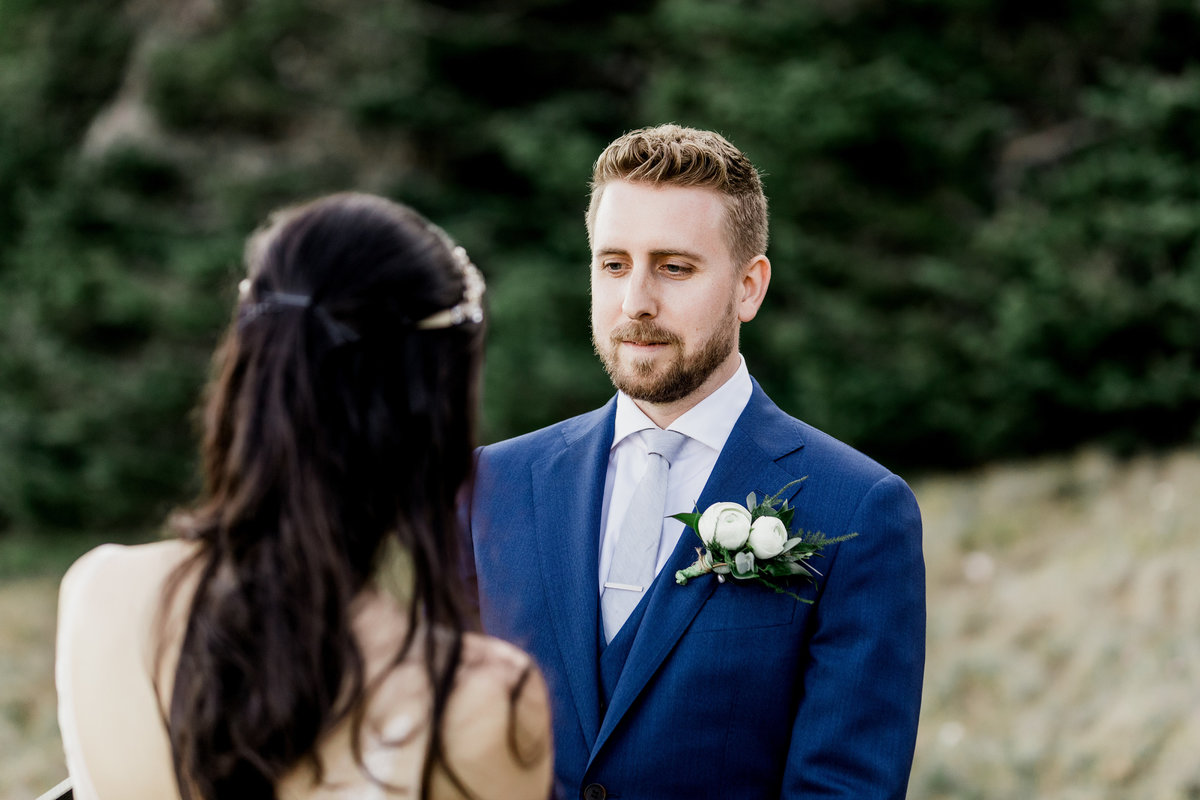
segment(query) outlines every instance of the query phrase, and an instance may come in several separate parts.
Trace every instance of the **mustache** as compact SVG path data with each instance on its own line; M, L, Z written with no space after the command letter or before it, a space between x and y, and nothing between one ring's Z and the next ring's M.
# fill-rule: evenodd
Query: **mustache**
M613 330L610 334L610 341L617 343L624 341L632 341L644 344L648 343L674 345L680 343L680 338L670 331L652 322L629 322Z

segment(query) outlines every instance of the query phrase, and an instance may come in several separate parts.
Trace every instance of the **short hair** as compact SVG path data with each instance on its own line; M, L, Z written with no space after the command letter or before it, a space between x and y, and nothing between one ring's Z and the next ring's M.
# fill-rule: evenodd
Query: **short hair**
M767 203L759 173L743 153L719 133L669 124L630 131L608 145L594 164L589 205L586 218L589 241L593 234L596 214L605 185L615 180L661 185L710 188L722 195L727 211L727 240L735 264L742 268L753 258L766 252L768 241L768 222Z

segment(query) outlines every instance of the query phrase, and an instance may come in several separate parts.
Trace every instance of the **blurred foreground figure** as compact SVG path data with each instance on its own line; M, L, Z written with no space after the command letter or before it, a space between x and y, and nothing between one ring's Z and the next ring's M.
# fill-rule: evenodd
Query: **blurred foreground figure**
M104 545L82 557L64 577L60 599L57 670L60 725L76 798L83 800L279 798L545 798L553 771L545 682L527 656L504 642L473 633L462 578L455 498L470 476L482 331L483 280L465 252L413 210L376 197L346 193L280 212L247 243L247 271L233 323L218 351L204 414L204 494L195 508L172 518L176 539L137 547Z
M609 145L595 165L587 226L591 248L591 322L595 349L619 392L604 408L482 450L469 518L485 629L530 651L546 674L553 709L557 786L570 798L746 798L904 798L913 755L922 687L925 636L924 577L919 509L906 483L876 462L779 410L750 376L738 347L740 326L755 317L769 285L766 203L758 173L742 153L716 133L668 125L631 132ZM754 519L747 506L779 493L796 508L791 528L805 540L789 543L781 519ZM706 511L698 526L709 556L728 574L675 575L697 561L701 541L670 515ZM817 531L834 540L809 560L809 576L787 555L818 544Z

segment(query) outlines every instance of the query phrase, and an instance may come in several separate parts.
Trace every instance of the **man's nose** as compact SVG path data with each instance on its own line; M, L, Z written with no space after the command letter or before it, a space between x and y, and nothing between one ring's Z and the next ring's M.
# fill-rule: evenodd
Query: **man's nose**
M653 318L657 313L657 299L652 271L645 267L635 266L630 275L625 287L625 294L622 306L622 311L628 318L636 320Z

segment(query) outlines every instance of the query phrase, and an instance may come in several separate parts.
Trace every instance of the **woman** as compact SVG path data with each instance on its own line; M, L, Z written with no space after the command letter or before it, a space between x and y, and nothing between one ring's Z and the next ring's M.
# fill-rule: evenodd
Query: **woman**
M482 331L482 279L461 248L412 210L373 196L344 193L279 213L246 247L248 271L234 321L218 351L204 414L204 494L194 510L173 517L176 539L136 547L102 546L81 558L64 577L60 595L57 673L60 723L76 797L85 800L277 798L545 798L552 767L546 685L527 656L505 643L466 631L468 621L454 508L456 495L469 477ZM389 574L399 590L384 591Z

